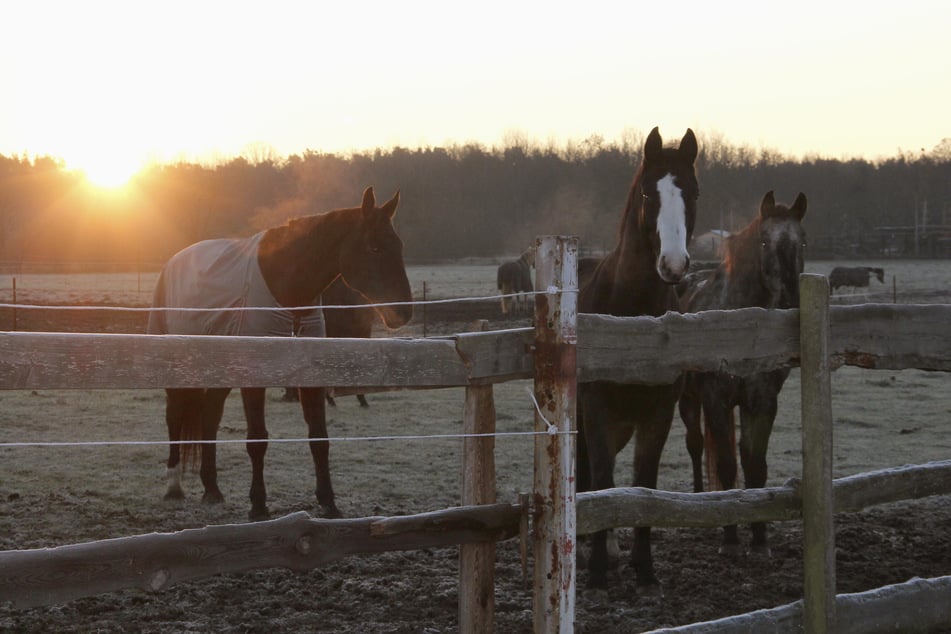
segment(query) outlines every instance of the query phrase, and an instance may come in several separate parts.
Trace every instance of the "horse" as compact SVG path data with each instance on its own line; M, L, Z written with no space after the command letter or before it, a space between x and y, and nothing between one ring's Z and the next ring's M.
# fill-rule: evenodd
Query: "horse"
M370 338L376 317L376 311L366 304L364 297L338 278L321 294L321 300L326 336L332 338ZM286 387L282 397L283 401L299 401L299 390L307 388ZM327 404L336 407L333 388L324 388ZM356 396L361 407L370 407L364 394L359 393ZM332 306L351 306L354 308L336 308Z
M834 267L829 275L830 293L834 292L837 287L851 287L853 291L858 287L868 288L871 276L876 277L880 283L884 283L884 272L882 268L866 267Z
M689 269L688 245L694 227L699 189L694 165L699 151L693 130L688 129L677 148L665 148L656 126L646 138L641 162L635 174L623 213L616 246L599 261L579 290L578 312L599 313L619 316L660 315L679 307L673 287ZM661 453L668 434L681 387L680 378L674 384L658 386L631 385L602 381L583 383L578 386L578 426L577 475L579 491L613 488L616 456L635 434L634 485L655 489ZM637 527L635 531L631 560L638 590L649 593L659 591L659 583L654 572L650 542L651 527ZM592 534L588 566L590 587L607 585L608 554L606 530Z
M534 290L531 270L534 265L534 248L530 247L517 260L505 262L498 267L497 274L497 287L505 297L501 297L501 311L503 315L507 315L513 306L516 312L520 312L528 303L525 299L524 293L532 293ZM518 296L512 297L513 293Z
M701 426L701 416L705 419L709 472L713 481L718 480L723 489L735 488L737 473L733 410L740 407L740 454L746 488L763 488L767 477L767 447L777 409L777 397L789 373L788 368L739 377L723 372L687 372L678 410L686 428L686 443L692 463L694 492L704 491L701 463L705 441ZM763 196L759 212L746 228L726 239L723 261L716 269L701 271L689 276L682 297L683 312L751 307L782 309L799 308L799 278L804 266L805 232L801 223L807 207L806 196L800 192L791 207L775 203L773 190ZM721 553L737 555L740 548L736 525L724 527ZM768 554L766 523L751 524L753 551Z
M412 318L412 296L403 258L403 244L392 223L399 201L399 192L378 208L372 187L365 190L361 205L293 219L286 224L261 231L250 238L206 240L192 245L174 255L162 270L154 292L153 309L149 316L149 334L324 336L324 323L320 309L309 309L337 278L342 280L372 304L389 304L375 307L386 328L395 329L407 323ZM232 388L170 388L166 390L166 421L170 443L165 499L183 499L181 483L182 462L194 461L194 444L177 444L192 439L215 440L226 397ZM339 517L330 477L325 404L321 387L301 391L301 405L307 426L316 479L316 497L324 517ZM263 470L267 442L250 442L246 445L252 468L249 517L252 521L269 518ZM247 424L247 439L257 441L268 438L264 414L265 386L240 386ZM215 443L201 444L200 472L206 504L224 501L217 483ZM168 309L192 307L225 311L177 311ZM240 311L244 307L269 307L271 311Z

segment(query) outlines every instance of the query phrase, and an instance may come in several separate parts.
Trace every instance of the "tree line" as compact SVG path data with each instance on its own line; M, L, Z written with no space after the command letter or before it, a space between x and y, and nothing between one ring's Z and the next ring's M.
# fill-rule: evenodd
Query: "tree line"
M559 147L516 141L494 149L477 144L409 149L400 147L343 155L307 151L284 159L239 156L212 166L188 162L148 166L121 190L102 190L87 183L81 173L68 170L55 158L0 157L0 260L8 264L44 262L65 266L88 261L160 266L171 254L193 242L207 238L246 236L295 216L358 205L364 187L373 186L380 200L401 189L401 202L396 221L408 261L421 263L463 258L499 258L517 254L542 234L578 235L584 252L598 252L613 247L630 183L641 158L644 137L633 135L613 144L596 137ZM713 229L738 230L750 221L765 191L774 190L778 201L790 203L801 190L810 200L805 221L812 257L949 255L951 235L951 139L945 139L931 150L879 160L812 158L793 159L773 151L730 144L719 137L701 136L697 168L701 190L695 236Z

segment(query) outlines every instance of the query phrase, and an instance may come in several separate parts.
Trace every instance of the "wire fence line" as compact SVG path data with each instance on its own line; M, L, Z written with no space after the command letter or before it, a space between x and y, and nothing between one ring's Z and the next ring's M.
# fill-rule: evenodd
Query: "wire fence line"
M214 440L157 441L22 441L0 442L0 448L135 446L202 444L294 443L326 442L434 440L476 438L574 434L578 432L561 432L544 416L531 389L526 388L531 404L547 427L546 431L506 432L459 434L408 435L314 438L283 438ZM196 312L221 311L259 311L290 310L265 307L189 308L101 306L86 306L11 304L0 303L0 308L34 309L41 310L95 310L140 312L158 310ZM321 305L296 307L291 310L305 310L393 306L402 305L422 305L495 300L523 295L535 296L539 295L578 292L578 288L562 289L553 287L543 291L485 296L371 304L355 305Z
M570 293L576 293L580 290L576 288L557 289L553 288L542 291L533 291L529 292L470 297L450 298L399 302L334 305L318 305L287 307L274 307L240 306L207 308L191 307L150 307L79 305L56 305L5 303L0 303L0 308L47 310L78 310L140 312L217 312L290 311L298 311L322 309L353 309L371 307L385 307L410 305L414 306L485 301L524 296Z

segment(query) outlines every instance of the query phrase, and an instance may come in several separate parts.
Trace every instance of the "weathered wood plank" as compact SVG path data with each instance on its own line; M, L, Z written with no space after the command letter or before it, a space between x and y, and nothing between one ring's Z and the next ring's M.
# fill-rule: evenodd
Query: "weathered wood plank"
M468 368L459 355L452 340L435 340L241 337L2 332L0 336L0 389L124 388L280 386L338 386L351 385L437 387L468 385Z
M492 385L474 385L465 388L465 397L463 431L468 436L463 440L462 463L462 483L461 500L463 505L495 504L496 498L495 437L491 435L496 432L496 412ZM494 542L461 545L459 553L459 632L472 634L494 631L495 589L495 568L496 550ZM482 331L487 329L487 321L483 320L473 326Z
M612 528L643 526L668 527L714 527L732 524L795 520L802 519L801 483L794 478L782 486L698 493L674 492L634 487L621 487L577 494L578 517L577 534L585 534ZM879 470L833 480L834 511L838 513L858 511L872 506L938 495L951 495L951 460Z
M800 278L801 399L802 425L803 548L804 624L806 631L817 634L835 631L835 540L833 484L833 424L831 396L829 285L826 276L804 273Z
M505 539L518 534L520 508L516 505L491 505L459 508L397 518L376 517L339 520L314 519L302 511L276 520L238 525L223 525L163 534L156 533L53 548L0 552L0 602L10 602L17 608L51 605L83 597L134 587L156 592L179 582L224 573L239 572L259 568L279 567L297 570L309 570L351 554L427 548Z
M921 633L938 631L951 622L951 576L926 579L916 578L906 582L858 593L844 594L835 596L836 634L871 634L883 632ZM803 601L796 602L773 608L701 623L696 623L679 627L656 629L646 634L747 634L755 632L769 632L773 634L799 634L805 630L803 615Z
M534 328L522 328L484 332L462 333L453 336L457 349L469 368L469 376L475 382L482 380L495 383L511 380L532 378L534 371L533 345L534 341Z
M834 365L846 364L865 368L884 369L916 368L926 370L951 371L951 305L860 304L851 306L833 306L830 310L830 347Z
M798 310L767 310L759 308L747 308L730 311L708 311L690 314L668 313L661 317L615 317L606 315L578 314L578 381L610 380L622 383L669 384L684 370L707 371L725 371L737 374L746 374L797 365L799 352Z

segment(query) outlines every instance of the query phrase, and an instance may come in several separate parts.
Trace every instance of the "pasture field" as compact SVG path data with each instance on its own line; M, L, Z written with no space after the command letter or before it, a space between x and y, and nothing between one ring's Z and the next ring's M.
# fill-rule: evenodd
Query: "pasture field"
M114 440L156 441L157 445L73 447L0 447L0 549L24 549L246 521L250 468L242 442L219 447L219 482L227 501L219 506L202 506L197 475L185 477L186 501L164 503L164 393L159 390L72 391L0 391L0 443ZM0 605L0 631L268 632L292 630L338 632L457 632L458 548L448 548L348 558L304 574L274 569L180 584L156 595L130 590L27 611ZM462 440L437 436L461 432L464 389L371 393L369 408L359 408L355 397L342 397L328 411L334 484L341 512L350 517L411 514L460 504ZM657 529L653 554L664 597L637 596L624 562L607 590L587 590L585 570L579 568L576 632L631 632L716 618L789 603L802 597L800 523L782 522L770 526L771 558L745 556L733 562L718 555L719 529ZM832 375L836 476L951 457L951 375L910 370L898 372L841 368ZM836 519L839 592L856 592L919 577L951 575L951 499L938 497L839 515ZM19 303L146 305L152 286L132 275L17 276ZM885 268L886 285L873 281L866 294L836 294L833 302L891 301L893 274L899 302L950 302L951 262L854 262ZM313 469L305 444L272 442L267 454L266 473L272 517L302 510L315 513ZM794 369L784 389L769 452L770 486L801 475L799 372ZM517 540L498 544L496 631L531 632L531 592L521 577ZM495 295L495 264L409 268L415 295L426 280L429 298ZM510 435L496 439L497 499L508 503L531 488L532 438ZM529 381L515 381L494 387L498 432L529 432L534 424ZM682 424L676 415L660 469L660 488L688 492L691 485ZM276 439L300 438L306 431L297 404L280 401L280 390L270 390L267 404L270 435ZM244 420L237 392L229 396L219 438L243 440ZM617 484L631 483L631 448L618 460ZM502 321L496 305L490 316L491 328L527 325L525 319ZM430 325L435 333L464 331L466 319ZM0 276L0 303L9 302L9 276ZM371 436L435 436L423 439L359 440ZM827 273L835 262L808 264L808 271ZM620 530L625 558L630 548L631 530ZM116 320L114 313L97 313L98 320ZM49 319L68 320L65 312ZM0 328L9 328L3 312Z

